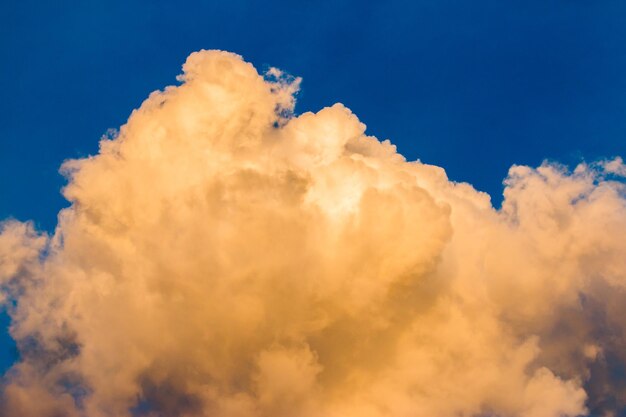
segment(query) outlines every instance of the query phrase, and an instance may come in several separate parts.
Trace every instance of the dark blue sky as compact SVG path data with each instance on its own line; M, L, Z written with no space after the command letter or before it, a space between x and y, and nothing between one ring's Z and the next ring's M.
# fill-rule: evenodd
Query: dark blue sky
M304 78L296 111L317 110L338 101L346 104L368 127L368 133L393 140L405 157L443 166L452 180L471 182L478 189L490 192L498 205L507 168L514 163L537 165L546 157L568 163L626 154L626 3L622 0L503 0L325 1L270 2L237 1L203 2L139 1L56 1L2 0L0 12L0 218L33 219L41 229L53 230L58 210L65 204L59 192L64 182L56 170L64 159L96 153L98 140L108 128L119 127L150 92L173 83L187 54L198 49L224 49L239 53L260 69L272 65ZM0 341L0 363L10 361L10 344Z

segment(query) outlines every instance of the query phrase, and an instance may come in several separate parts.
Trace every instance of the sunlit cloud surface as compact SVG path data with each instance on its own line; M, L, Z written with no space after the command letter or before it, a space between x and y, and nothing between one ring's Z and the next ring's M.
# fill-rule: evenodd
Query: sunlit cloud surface
M7 220L0 224L0 279L2 299L12 318L11 334L20 350L20 360L5 374L0 412L6 417L174 417L416 417L493 416L556 417L620 412L626 405L626 206L624 180L626 169L620 158L578 165L573 171L551 162L538 167L513 166L506 181L502 209L493 209L488 195L447 179L444 169L419 162L407 162L391 142L365 135L365 125L342 104L295 116L293 112L300 80L273 68L263 75L237 55L219 51L202 51L189 56L177 86L153 93L116 133L102 139L98 155L65 162L61 170L69 181L63 192L72 205L60 212L54 234L39 233L30 222Z

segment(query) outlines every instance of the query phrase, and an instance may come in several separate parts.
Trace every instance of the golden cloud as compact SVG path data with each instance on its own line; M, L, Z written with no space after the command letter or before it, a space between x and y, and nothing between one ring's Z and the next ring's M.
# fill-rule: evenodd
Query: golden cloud
M611 412L626 406L626 376L612 370L626 366L626 201L622 176L626 171L621 159L580 165L572 172L555 164L510 168L502 209L494 209L487 194L448 180L442 168L405 160L391 143L365 135L365 126L341 103L314 113L292 114L300 80L273 69L262 75L235 54L203 50L188 57L179 86L152 93L113 138L103 138L98 155L65 163L62 169L69 179L64 194L72 205L59 213L58 227L52 235L35 231L31 223L4 221L0 236L0 282L21 358L5 375L1 405L3 416L38 417L208 416L215 417L436 417L486 415L540 417L576 416L590 412Z

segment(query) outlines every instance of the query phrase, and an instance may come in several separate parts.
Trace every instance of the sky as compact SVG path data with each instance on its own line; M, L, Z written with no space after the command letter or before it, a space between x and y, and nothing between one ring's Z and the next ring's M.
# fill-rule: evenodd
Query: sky
M0 25L0 87L4 97L0 106L0 216L34 220L47 231L56 225L56 209L66 205L59 192L65 180L56 172L64 159L96 153L98 139L110 128L118 128L151 91L176 83L174 78L188 53L201 49L221 49L236 52L259 68L275 66L303 79L296 112L316 110L340 101L358 114L372 135L391 139L408 159L444 166L451 180L466 181L491 194L496 205L501 201L502 181L512 163L537 165L546 158L568 163L626 154L626 5L618 0L595 2L585 0L469 1L359 2L355 1L262 3L247 1L177 3L167 2L32 2L3 1Z
M415 400L407 393L427 379L450 396L461 387L439 377L445 370L433 367L432 374L405 375L395 368L340 390L346 375L367 373L368 353L329 376L322 372L345 354L332 335L353 325L372 337L381 329L345 318L361 312L366 302L393 318L404 301L376 298L403 283L406 267L419 277L456 276L444 290L435 285L424 290L465 301L439 305L425 313L422 322L443 329L423 346L404 338L421 336L406 322L387 330L397 337L396 367L421 357L434 360L440 342L446 359L459 356L453 347L471 332L467 320L480 322L480 344L502 340L505 351L466 351L469 363L485 363L490 372L474 392L476 400L445 408L431 396L422 397L422 413L495 412L537 416L626 410L625 394L604 391L607 382L625 391L623 344L609 336L626 325L620 321L624 273L624 247L617 231L624 230L623 190L610 180L626 172L617 156L626 156L626 3L619 1L432 1L370 3L353 1L312 2L59 2L3 1L0 10L0 219L12 219L0 234L0 281L15 306L13 338L5 330L0 338L0 371L18 363L2 409L31 413L77 412L84 404L90 416L110 416L133 407L132 416L155 412L195 413L208 407L218 413L252 415L250 409L273 413L363 413L350 402L372 397L372 407L394 407L399 415ZM201 238L135 220L136 210L170 221L182 230L193 229L200 219L176 172L184 172L191 184L208 184L201 161L188 151L230 158L215 160L215 176L242 168L240 180L224 177L221 184L237 214L222 223L244 227L260 242L273 239L301 265L273 258L258 266L261 276L307 265L321 276L325 273L289 245L338 244L330 234L317 235L297 217L322 225L352 225L342 210L350 208L373 223L392 212L399 220L372 230L365 223L346 234L365 243L340 259L314 251L336 274L336 282L357 288L340 302L330 283L316 283L326 290L293 288L305 307L325 313L311 318L291 303L268 308L265 283L242 295L228 285L221 296L253 305L225 318L223 310L211 309L197 319L244 329L228 343L257 347L232 353L234 359L256 358L254 376L243 369L202 368L222 394L229 375L244 375L259 386L230 396L200 391L203 380L180 384L188 375L166 367L133 366L117 391L100 382L112 376L93 370L92 362L105 360L113 371L123 367L123 359L88 347L134 336L135 347L154 342L154 335L168 331L181 337L167 352L146 349L145 356L157 364L169 358L182 368L199 365L180 343L202 346L217 358L221 354L190 335L177 333L184 316L172 294L191 297L190 306L201 305L187 290L207 291L201 280L182 288L165 278L171 275L196 277L195 262L184 253L169 254L167 242L200 239L209 247L223 237L210 230ZM166 301L145 307L147 312L170 311L162 327L140 332L145 320L129 320L129 333L114 334L97 324L135 315L136 290L146 284L146 292ZM259 130L270 104L289 110L279 137L291 137L294 144L271 148L296 174L286 177L264 159L268 134ZM270 318L293 313L302 326L321 326L315 335L276 318L275 328L298 334L299 342L247 339L246 329L257 308ZM165 123L175 139L170 155L189 158L188 166L162 160L163 168L137 163L162 151L140 139L153 123ZM263 255L239 236L224 244L219 262L202 253L199 263L219 275L232 254L244 246L244 266ZM521 367L507 374L510 392L525 391L521 402L490 397L491 375L502 376L510 359ZM69 351L85 346L70 369L41 366L42 351L52 356L54 342ZM102 315L72 297L62 303L52 295L69 293L89 300L99 291L129 300L123 307L110 300L100 304ZM173 215L144 192L152 184L145 171L164 181L162 200L187 207ZM160 119L152 116L150 92L180 85ZM389 277L379 288L342 273L360 264ZM20 408L19 395L53 395L60 386L69 395L58 402L42 400L42 410ZM307 193L306 202L317 205L323 218L290 199L309 178L327 186ZM288 389L267 381L288 380L291 374L305 375L287 407L274 401ZM194 96L232 115L228 120L206 110L213 123L206 133L195 130L205 117ZM202 82L207 79L233 93L232 100L203 97ZM202 49L232 51L262 74L272 69L276 79L256 77L240 59L226 54L189 55ZM335 141L353 152L352 160L367 160L374 176L340 158ZM275 226L268 230L244 216L251 201L257 201L259 218ZM235 126L248 135L240 154L231 149ZM285 206L278 211L253 190L268 189ZM552 273L563 277L552 289L562 302L541 293ZM455 381L476 377L478 370L456 366ZM379 144L357 145L354 138L373 136L397 146ZM263 180L245 176L245 164L259 164ZM137 259L145 259L145 270L126 253L127 241L137 246ZM474 250L471 230L484 229L484 245ZM128 167L108 160L116 148L128 158ZM528 307L506 295L512 291L536 300ZM279 233L280 224L299 230L307 239ZM213 143L197 149L180 138L188 137ZM108 277L125 277L134 285L115 287ZM58 231L54 234L59 211L72 205ZM497 278L514 275L517 267L525 272L504 286ZM117 229L106 218L112 212L128 229ZM551 216L572 229L551 231ZM389 346L371 346L371 355L387 355ZM148 256L153 250L171 263L166 267ZM495 311L479 309L486 293ZM569 325L578 328L570 338L558 332ZM370 243L388 258L372 259ZM502 265L487 250L499 254L496 242L502 243ZM502 221L517 225L516 233L503 231ZM245 275L247 269L231 266L231 276ZM479 278L485 294L467 286ZM414 177L421 188L415 191L403 175ZM422 164L402 166L396 155ZM119 194L107 194L108 182L119 186ZM12 319L4 313L0 325L6 330ZM60 385L44 385L53 376L63 379ZM343 402L329 404L324 395L340 397ZM133 128L122 129L135 109ZM464 311L442 320L442 311ZM188 125L169 122L179 117L191 120ZM142 274L155 269L152 285ZM45 308L51 322L34 313ZM143 378L138 392L129 381ZM575 345L583 348L578 354L563 347ZM131 267L119 269L117 262L125 259ZM173 376L168 387L158 375ZM291 284L286 278L279 282L287 292ZM69 179L58 173L66 160L66 169ZM562 171L556 163L567 164L573 172ZM249 160L245 148L261 156ZM467 265L467 272L458 272L454 265ZM594 326L598 314L609 318ZM36 338L42 350L28 346ZM543 322L553 307L555 318ZM68 382L69 374L83 379Z

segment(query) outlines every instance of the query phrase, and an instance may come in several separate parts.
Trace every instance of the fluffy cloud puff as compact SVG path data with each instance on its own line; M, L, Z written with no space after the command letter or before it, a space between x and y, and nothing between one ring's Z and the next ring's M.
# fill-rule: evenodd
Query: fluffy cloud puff
M502 209L493 209L488 196L465 184L450 183L442 168L405 160L391 143L365 135L365 126L342 104L294 117L294 97L299 81L273 69L263 76L236 54L203 50L188 57L179 86L152 93L113 138L103 138L98 155L65 163L61 169L69 179L63 193L72 205L59 213L57 229L50 235L36 231L31 224L8 220L0 225L0 281L3 301L12 318L11 332L22 357L4 376L1 407L4 416L39 417L207 416L216 417L395 417L500 416L552 417L619 412L626 406L626 209L623 177L626 168L620 159L580 165L573 171L549 162L536 169L514 165L507 178Z

